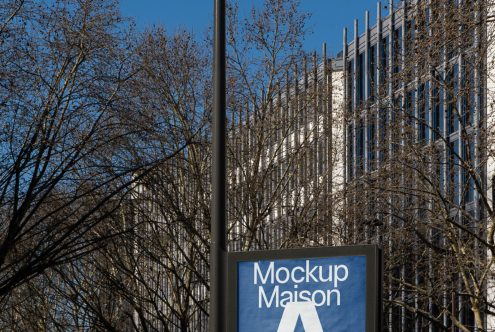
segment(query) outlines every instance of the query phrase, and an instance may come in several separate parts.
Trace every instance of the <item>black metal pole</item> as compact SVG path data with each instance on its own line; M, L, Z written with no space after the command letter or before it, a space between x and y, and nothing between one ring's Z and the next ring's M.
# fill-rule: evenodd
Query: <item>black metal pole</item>
M210 307L209 324L210 332L226 332L226 317L225 308L226 294L225 290L226 284L226 270L225 266L226 240L225 188L226 184L225 124L226 88L225 24L225 0L215 0L214 11L214 63L213 82L214 86L213 105L213 120L212 137L213 149L212 172L211 233L210 256Z

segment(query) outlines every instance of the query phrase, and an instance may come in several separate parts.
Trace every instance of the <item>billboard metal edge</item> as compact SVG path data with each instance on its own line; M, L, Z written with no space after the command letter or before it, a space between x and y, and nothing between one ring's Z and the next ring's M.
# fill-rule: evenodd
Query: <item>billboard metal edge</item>
M358 245L354 246L343 246L288 249L236 252L229 252L227 265L228 273L227 281L228 285L227 304L228 331L232 332L237 331L237 315L238 287L237 282L238 270L238 262L266 260L285 260L290 259L336 257L351 256L366 256L366 332L380 332L382 327L382 285L383 281L382 270L382 249L376 245Z

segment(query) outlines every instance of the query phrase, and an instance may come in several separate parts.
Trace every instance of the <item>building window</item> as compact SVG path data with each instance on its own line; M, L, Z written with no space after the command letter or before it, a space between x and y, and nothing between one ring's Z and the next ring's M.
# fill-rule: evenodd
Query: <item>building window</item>
M474 114L476 98L474 83L474 77L473 62L472 58L467 58L464 62L462 67L461 82L462 95L461 96L461 117L462 125L466 126L470 126L474 121Z
M459 204L459 152L458 139L449 144L449 152L448 157L449 155L448 166L448 186L447 188L449 193L449 197L451 201L455 204Z
M369 100L370 102L374 102L376 93L375 91L376 87L375 79L377 67L376 56L376 51L377 47L376 44L369 48L368 65L368 86Z
M464 165L462 169L463 181L463 185L462 189L464 194L464 199L466 203L473 202L474 200L474 185L475 187L474 180L472 174L470 174L469 169L474 169L474 141L473 139L463 142L463 157Z
M406 52L411 55L413 54L412 50L413 50L415 42L416 34L416 27L415 20L408 20L406 23L406 36L405 40L406 46Z
M356 155L357 153L356 160L356 176L359 176L363 174L364 166L364 154L365 144L364 139L365 141L365 136L364 125L362 120L360 120L358 126L356 136Z
M351 180L353 179L354 171L353 173L354 167L354 163L353 165L354 159L354 150L353 148L354 144L353 135L354 137L353 127L351 123L349 126L348 124L347 135L347 164L348 172L347 170L348 175L348 179Z
M394 32L393 43L393 70L394 80L393 78L394 90L399 88L402 81L399 76L402 69L402 58L403 52L402 37L402 27L398 27Z
M429 98L429 83L427 82L419 85L418 90L418 116L417 114L418 122L418 141L425 144L428 139L428 132L429 114L428 110Z
M389 37L387 36L381 40L380 65L379 72L380 70L380 75L379 79L380 79L381 92L382 96L387 94L387 89L386 84L388 76L389 54Z
M388 119L387 109L382 109L384 110L380 110L379 117L379 131L380 139L379 143L380 149L380 162L385 162L388 158L388 132L389 128Z
M399 97L394 98L393 104L393 108L391 114L391 121L392 126L391 139L392 155L395 156L399 149L401 142L401 135L399 123L401 119L401 115L403 114L402 109L403 105L402 104L403 99L402 96L397 96Z
M415 24L415 20L408 20L405 26L404 39L405 47L403 52L406 63L410 61L414 61L415 52L414 51L414 46L416 37ZM412 68L408 68L406 72L406 83L408 84L412 82L415 78L414 71Z
M432 103L433 121L432 125L433 133L433 140L438 140L442 136L443 128L443 105L441 91L438 87L434 87L432 93Z
M354 107L354 79L355 81L354 72L354 60L350 60L348 63L347 74L347 86L348 106L348 114L351 115L353 111Z
M408 91L406 95L405 106L404 104L405 112L405 120L404 122L405 126L404 130L405 130L406 137L410 140L414 139L415 126L415 122L414 120L416 116L415 113L415 108L416 98L415 91Z
M462 11L463 15L460 26L460 36L462 36L461 40L461 49L466 50L470 48L474 45L476 29L474 27L476 18L475 14L477 10L475 4L475 0L466 0L462 2L461 13Z
M365 59L365 55L364 53L360 53L357 58L356 79L356 98L357 100L356 105L360 105L362 102L364 98L364 69L365 64L364 59Z
M432 159L432 161L433 165L432 170L434 170L433 176L432 183L436 184L437 188L439 192L444 193L444 169L445 164L444 160L443 151L442 149L438 148L438 146L433 146Z
M375 160L376 156L376 148L377 144L376 139L376 114L372 112L369 116L367 130L367 151L368 157L367 155L368 168L371 172L372 171L376 169L376 164Z
M448 125L447 123L448 134L452 134L458 130L458 112L457 107L458 81L458 66L456 63L447 73L446 77L447 89L447 117Z

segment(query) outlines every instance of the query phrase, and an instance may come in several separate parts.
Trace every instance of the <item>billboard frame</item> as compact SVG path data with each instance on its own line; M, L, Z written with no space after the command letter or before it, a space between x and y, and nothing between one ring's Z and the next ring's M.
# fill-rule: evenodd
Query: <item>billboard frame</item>
M281 260L300 259L323 258L341 257L350 256L366 256L366 325L365 323L366 332L377 332L381 331L382 319L382 286L383 282L382 251L380 247L376 245L357 245L355 246L345 246L323 247L292 249L270 250L238 252L232 252L228 253L228 278L227 276L228 288L227 299L228 331L238 331L238 310L237 306L238 294L238 262L251 262L265 260Z

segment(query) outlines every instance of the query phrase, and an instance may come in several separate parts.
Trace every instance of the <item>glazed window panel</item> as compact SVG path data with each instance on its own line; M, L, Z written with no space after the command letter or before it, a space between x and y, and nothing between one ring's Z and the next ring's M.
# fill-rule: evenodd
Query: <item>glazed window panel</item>
M356 79L356 105L360 105L364 99L364 84L365 76L364 78L365 62L364 63L365 55L364 53L360 53L357 58Z
M443 130L444 115L443 102L443 98L441 90L439 87L434 87L432 93L432 117L433 115L432 122L433 140L438 140L442 136Z
M404 106L405 110L404 114L405 116L404 123L405 127L404 129L406 136L408 140L412 140L414 138L414 134L416 129L415 125L416 121L414 121L416 117L416 96L415 91L408 91L406 95L405 105Z
M372 113L369 117L367 129L367 145L368 157L367 155L368 168L371 172L372 171L376 169L376 161L375 163L376 155L376 148L377 144L376 137L376 114Z
M380 74L379 80L380 78L381 94L383 95L387 93L386 83L388 78L389 58L389 37L387 36L381 40L380 64L379 68Z
M463 156L462 156L464 163L462 164L468 166L463 166L462 170L463 176L463 185L462 190L464 194L464 199L466 203L474 202L475 185L473 176L470 172L471 169L474 169L474 140L470 138L470 140L463 142Z
M448 188L449 197L450 201L455 204L459 204L459 141L455 140L449 144L448 164L448 168L447 172L448 176Z
M362 121L363 120L360 120L358 126L356 134L356 175L357 177L362 175L364 170L364 160L365 142L365 138L364 125Z
M355 81L354 72L354 60L350 60L348 63L347 72L347 97L348 109L348 113L350 116L353 112L354 106L354 79Z
M354 150L353 148L354 144L353 140L354 136L353 124L349 124L347 130L347 170L348 178L349 180L353 179L354 171Z
M369 100L370 102L374 102L376 93L376 77L377 65L376 52L377 48L376 44L369 48L368 63L368 86Z
M380 158L380 162L385 162L388 158L388 136L389 124L387 111L386 109L382 109L379 113L379 130L380 144L379 142L380 150L380 154L379 152Z
M425 144L429 137L429 83L427 82L419 85L418 90L418 108L417 112L418 132L418 141Z
M458 90L458 65L454 64L451 69L447 72L446 79L447 111L447 119L448 123L447 127L449 135L455 132L459 129L458 116L457 100Z
M461 82L460 86L461 86L460 96L461 102L461 124L464 126L471 126L474 122L474 118L476 99L475 76L473 62L474 60L471 58L466 58L464 62L462 67L461 78L460 77Z

